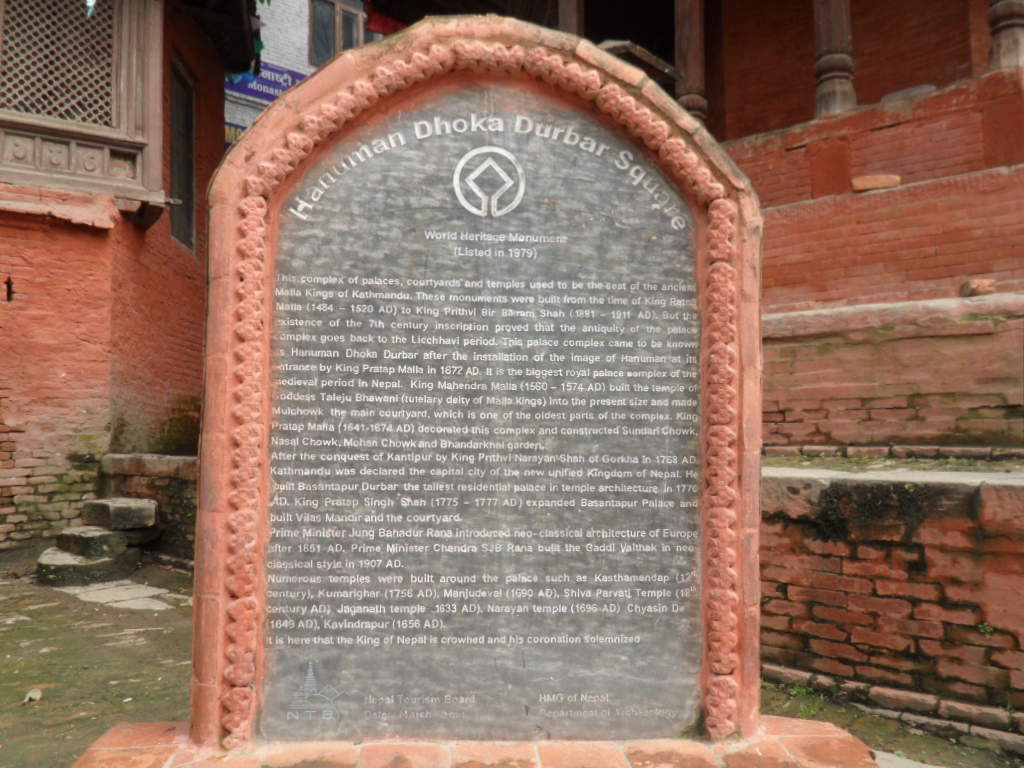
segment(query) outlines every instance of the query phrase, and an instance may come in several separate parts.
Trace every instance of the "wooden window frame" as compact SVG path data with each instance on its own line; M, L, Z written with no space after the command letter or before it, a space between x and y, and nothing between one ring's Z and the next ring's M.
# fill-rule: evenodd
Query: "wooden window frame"
M357 26L355 48L363 45L366 41L366 14L363 9L349 4L343 0L308 0L308 35L307 42L308 60L310 65L318 68L323 66L329 60L343 51L352 49L343 47L342 40L342 21L346 11L356 16L359 22ZM334 9L334 23L335 43L334 50L330 57L319 63L314 60L313 35L314 7L317 1L330 4Z
M184 247L194 250L197 236L196 225L197 215L196 204L197 200L196 179L197 90L196 80L178 57L172 57L169 75L169 93L168 104L170 111L168 118L170 127L169 146L170 193L172 197L169 215L172 238ZM179 80L185 87L189 95L189 122L191 146L188 153L191 169L189 182L191 187L187 192L187 196L179 197L175 182L175 173L177 169L174 129L175 107L174 97L175 79ZM178 225L178 215L187 208L191 211L190 229L186 240L181 238L176 230Z
M163 187L163 142L162 89L164 0L115 0L114 9L112 126L104 126L4 109L0 109L0 181L23 186L68 188L107 193L120 197L163 205L165 198ZM52 150L67 153L66 167L55 168L44 161ZM3 13L6 0L0 0L0 45L3 45ZM125 167L134 169L130 178L122 174Z

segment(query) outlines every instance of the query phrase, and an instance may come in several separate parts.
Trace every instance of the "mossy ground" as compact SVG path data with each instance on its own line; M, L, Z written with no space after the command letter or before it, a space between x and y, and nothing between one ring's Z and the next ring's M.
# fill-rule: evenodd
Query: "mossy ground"
M26 563L25 552L4 554L0 561L0 745L0 768L34 768L45 765L60 768L71 765L97 737L120 722L187 720L189 715L188 685L190 674L191 614L187 605L157 612L118 609L79 600L71 595L34 584L30 577L33 559ZM191 577L151 566L134 577L183 593L191 591ZM32 688L43 694L38 701L24 702Z
M871 748L891 753L927 764L947 768L1024 768L1024 759L1009 756L986 742L968 737L961 739L949 739L922 732L896 720L868 713L849 702L834 699L803 686L762 682L761 712L771 715L828 721L848 730Z

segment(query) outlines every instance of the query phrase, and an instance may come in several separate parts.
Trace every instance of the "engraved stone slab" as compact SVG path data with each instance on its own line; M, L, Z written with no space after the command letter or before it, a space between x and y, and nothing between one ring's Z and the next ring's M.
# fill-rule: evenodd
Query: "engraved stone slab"
M524 85L468 82L394 105L314 158L281 208L273 303L273 423L269 446L270 532L266 556L266 665L260 721L262 736L274 739L457 738L466 739L597 739L678 736L697 724L702 640L699 591L698 442L699 348L692 212L639 148L582 108Z

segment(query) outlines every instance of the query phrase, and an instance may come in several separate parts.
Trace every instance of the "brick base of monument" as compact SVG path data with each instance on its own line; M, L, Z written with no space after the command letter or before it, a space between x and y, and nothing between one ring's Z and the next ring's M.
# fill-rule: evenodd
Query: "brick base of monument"
M204 750L189 743L186 723L126 724L114 727L92 745L72 768L310 768L532 768L878 768L872 753L861 741L831 723L764 716L759 734L751 739L713 744L682 740L619 742L403 742L399 741L369 742L268 743L228 753Z

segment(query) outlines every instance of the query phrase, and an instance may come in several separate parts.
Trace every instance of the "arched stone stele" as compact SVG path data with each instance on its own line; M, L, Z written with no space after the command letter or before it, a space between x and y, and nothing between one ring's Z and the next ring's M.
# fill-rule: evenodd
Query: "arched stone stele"
M715 741L756 728L758 685L758 598L757 556L760 378L758 299L761 220L756 200L745 180L702 127L639 71L572 36L498 17L448 17L427 20L394 38L343 55L276 101L230 152L212 184L210 291L197 542L192 737L198 743L236 748L255 738L254 723L264 695L268 663L266 558L269 532L273 323L278 308L272 295L286 203L304 214L295 184L334 147L382 115L392 115L441 89L514 87L574 108L622 138L635 156L654 166L690 208L676 228L690 227L700 323L699 515L701 600L699 666L695 673L702 726ZM462 204L479 216L501 215L508 201L495 208L499 192L478 191ZM652 181L650 210L659 215L666 210Z

